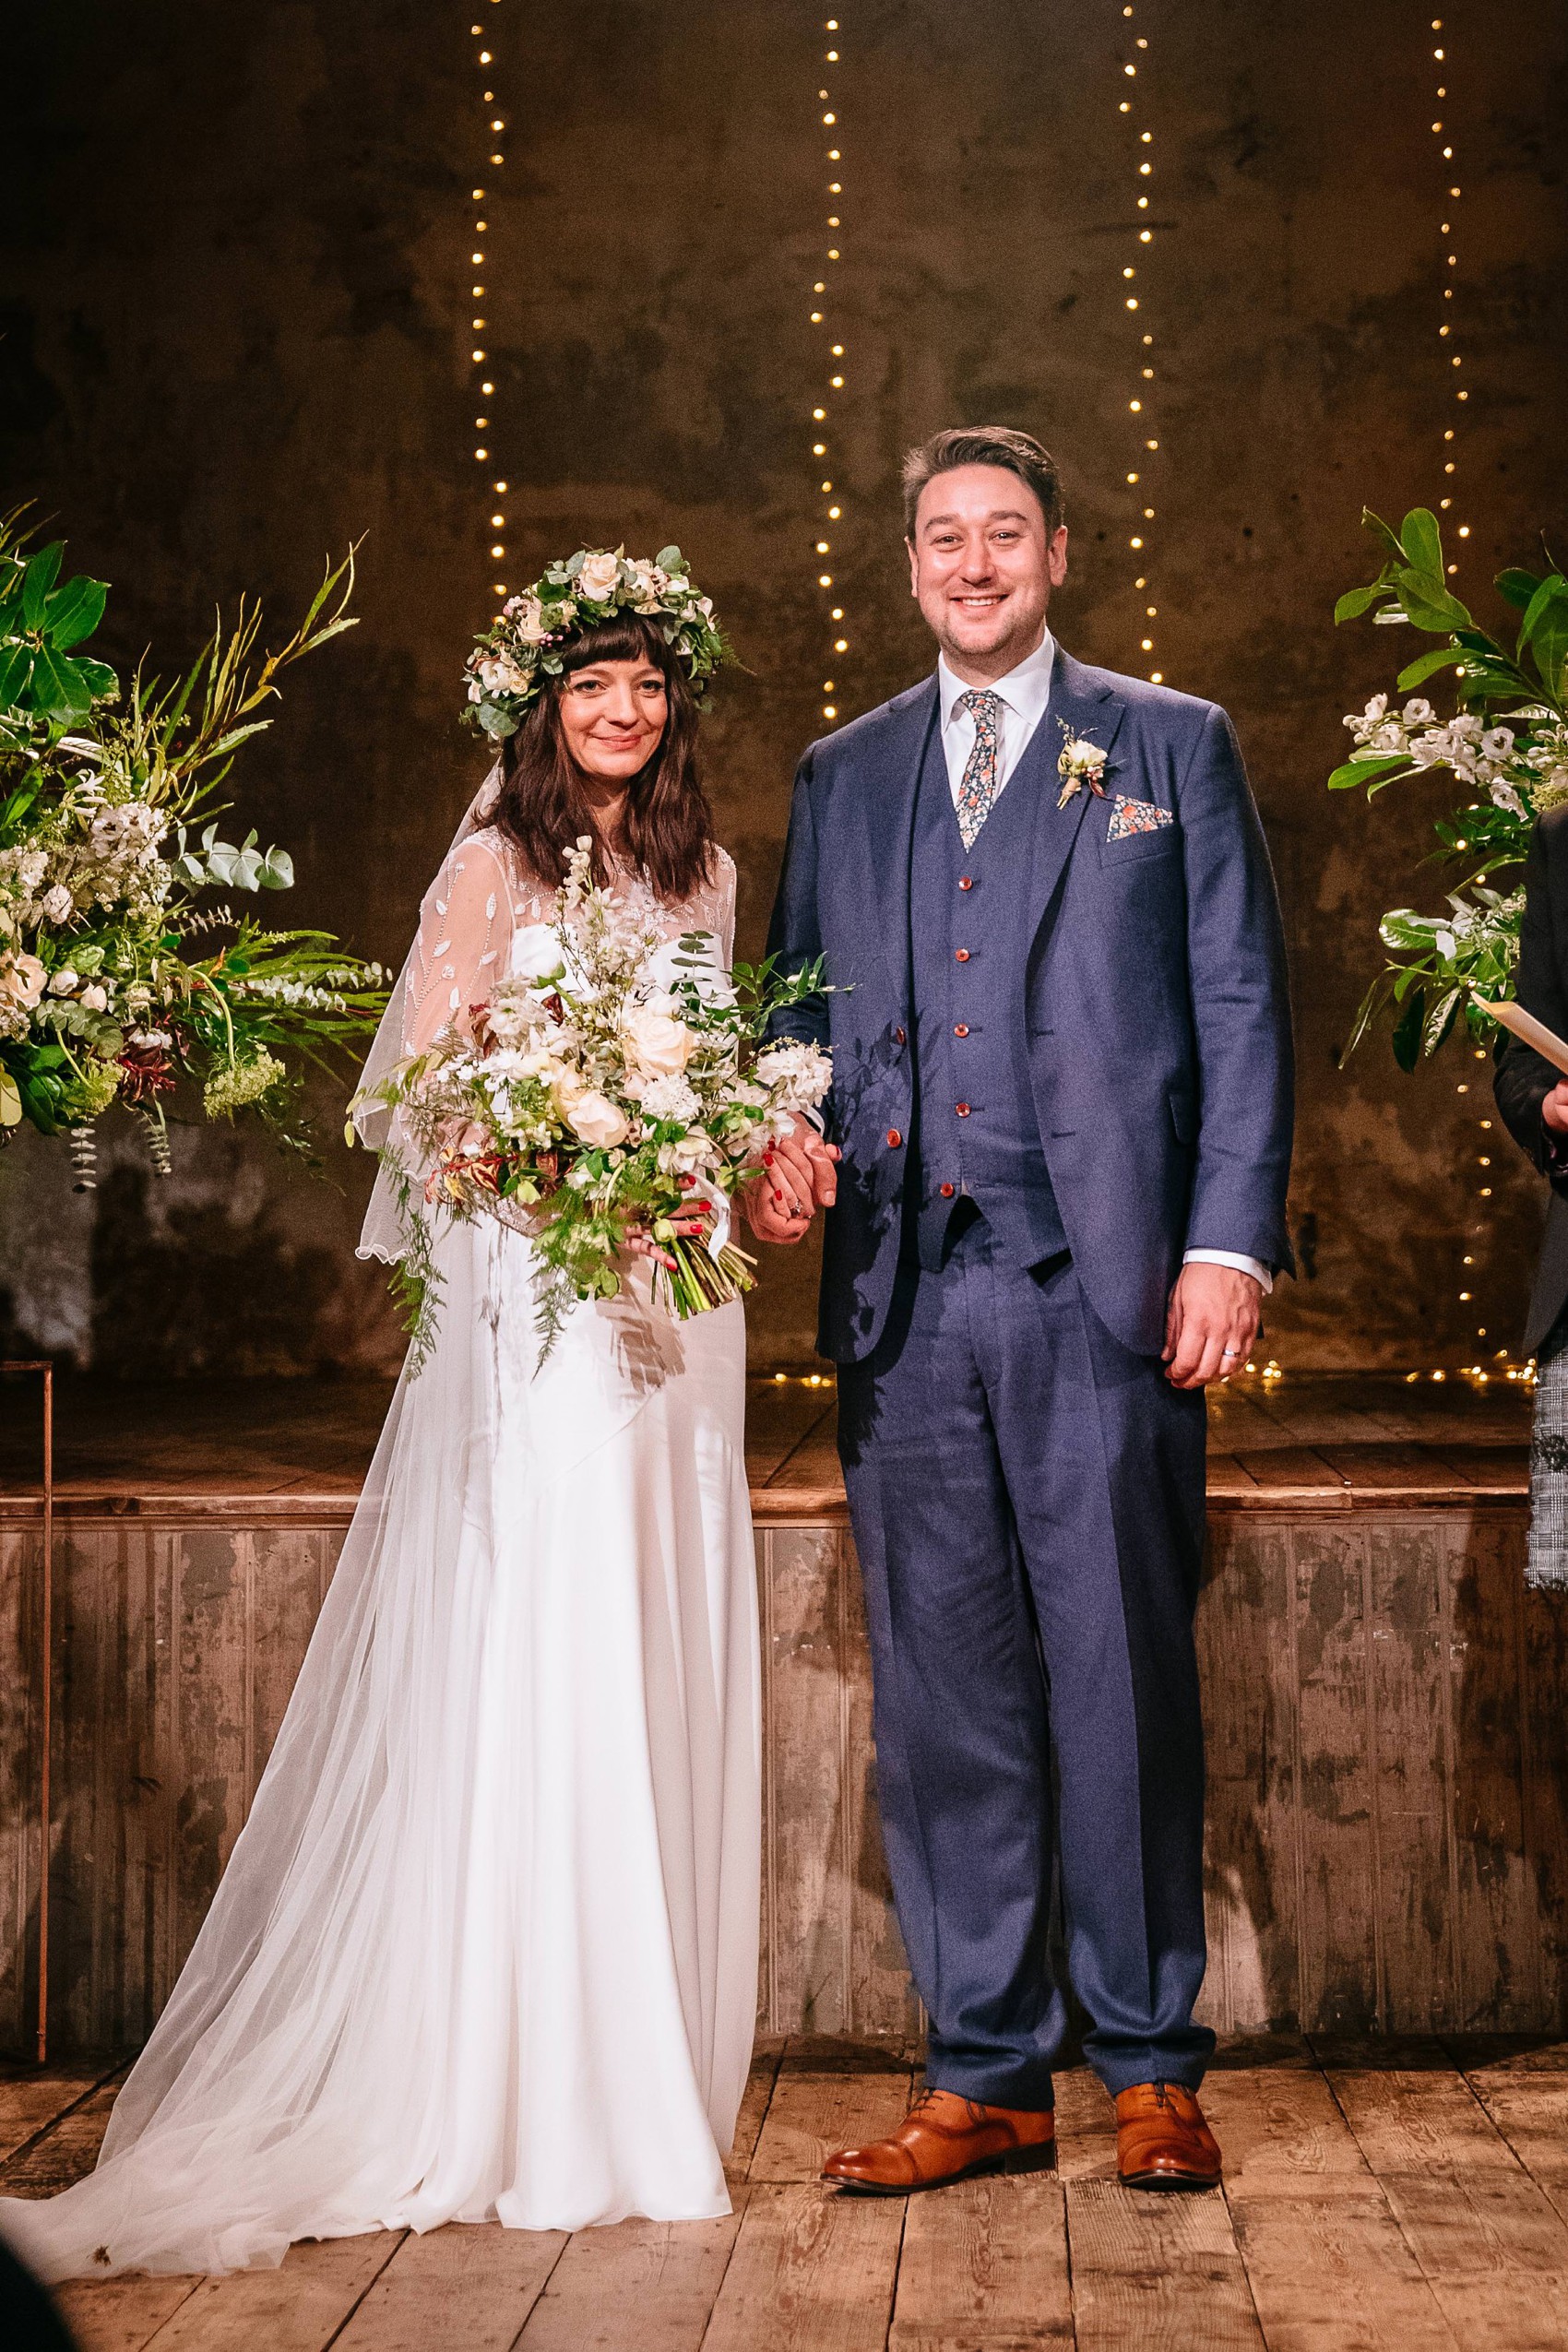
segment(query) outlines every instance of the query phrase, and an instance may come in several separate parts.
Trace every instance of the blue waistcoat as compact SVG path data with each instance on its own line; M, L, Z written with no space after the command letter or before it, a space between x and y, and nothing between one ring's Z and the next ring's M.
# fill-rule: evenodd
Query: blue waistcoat
M1030 1082L1025 1004L1026 966L1038 917L1032 885L1033 851L1042 794L1056 792L1051 713L1046 711L970 849L963 849L937 724L927 731L911 841L910 920L914 999L918 1191L910 1234L923 1267L940 1267L947 1228L958 1198L971 1195L1008 1257L1028 1267L1068 1246L1041 1144Z

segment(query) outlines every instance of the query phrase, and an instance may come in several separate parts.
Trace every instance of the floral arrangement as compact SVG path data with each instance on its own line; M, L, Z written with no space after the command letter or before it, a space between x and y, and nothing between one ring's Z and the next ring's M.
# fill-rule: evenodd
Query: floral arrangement
M435 1288L428 1214L490 1215L530 1231L540 1263L540 1331L546 1354L574 1301L616 1295L628 1241L640 1232L659 1250L655 1287L679 1319L738 1298L753 1287L752 1259L730 1241L730 1202L793 1114L819 1105L831 1084L830 1056L809 1043L765 1040L769 1016L822 990L820 965L778 980L768 967L738 967L731 980L708 960L703 933L671 944L645 930L591 879L591 841L579 839L549 921L528 927L514 940L510 971L485 1004L457 1016L429 1051L405 1060L375 1093L428 1173L420 1186L393 1140L385 1147L398 1182L411 1278L404 1282L417 1362L433 1336ZM700 1219L700 1238L682 1229Z
M1377 579L1339 598L1336 623L1368 613L1382 625L1407 625L1445 638L1400 671L1396 688L1408 698L1397 708L1383 692L1345 719L1355 749L1327 780L1332 790L1364 787L1370 798L1396 781L1445 768L1464 789L1463 804L1434 823L1442 855L1460 867L1443 913L1392 909L1379 924L1390 961L1367 992L1345 1051L1347 1058L1380 1015L1393 1013L1393 1051L1407 1071L1440 1047L1461 1018L1478 1041L1497 1028L1486 1007L1514 995L1524 893L1517 880L1497 887L1489 877L1523 865L1536 818L1568 800L1568 581L1559 570L1505 569L1494 582L1501 597L1521 615L1513 650L1481 628L1448 587L1439 523L1430 509L1408 513L1397 533L1368 510L1362 519L1384 552ZM1444 669L1454 671L1457 709L1445 719L1417 689Z
M0 1139L27 1123L44 1134L69 1132L78 1190L93 1185L95 1123L116 1102L142 1116L157 1168L169 1169L167 1111L183 1078L198 1086L206 1116L227 1118L253 1107L288 1141L304 1148L302 1123L287 1111L291 1059L318 1062L374 1025L386 995L380 967L346 958L324 932L267 930L223 905L199 907L200 893L288 888L294 875L286 851L259 849L254 829L238 847L219 837L216 796L241 745L271 723L262 713L286 667L350 626L352 556L328 572L300 626L279 652L256 657L260 613L243 600L235 627L218 626L187 675L169 685L137 672L123 693L113 670L78 650L101 622L108 589L90 578L60 579L63 544L30 550L14 517L0 523Z
M1058 759L1058 771L1063 782L1057 804L1059 810L1063 809L1086 784L1094 794L1101 798L1105 795L1104 777L1108 755L1106 750L1087 738L1075 737L1065 720L1058 720L1064 740Z
M509 599L468 658L466 719L490 737L503 740L515 732L529 705L563 669L563 646L584 630L627 612L656 621L699 690L726 659L729 649L714 617L712 601L694 588L679 547L669 546L654 559L627 559L624 551L582 550L552 565L527 591Z

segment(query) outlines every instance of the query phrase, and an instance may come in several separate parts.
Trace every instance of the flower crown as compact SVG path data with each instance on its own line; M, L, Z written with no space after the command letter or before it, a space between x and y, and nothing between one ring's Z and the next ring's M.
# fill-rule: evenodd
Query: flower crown
M551 566L529 588L507 600L464 664L469 691L464 718L493 739L508 738L552 678L563 674L564 648L588 630L626 612L655 621L696 688L703 686L729 652L707 598L695 592L678 547L669 546L654 559L627 560L624 551L582 550Z

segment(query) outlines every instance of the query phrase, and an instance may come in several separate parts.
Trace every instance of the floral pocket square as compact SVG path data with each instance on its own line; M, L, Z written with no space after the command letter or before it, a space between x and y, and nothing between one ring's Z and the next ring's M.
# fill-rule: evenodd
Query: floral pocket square
M1132 836L1152 833L1174 824L1173 813L1153 802L1118 795L1114 799L1107 836L1108 842L1112 843Z

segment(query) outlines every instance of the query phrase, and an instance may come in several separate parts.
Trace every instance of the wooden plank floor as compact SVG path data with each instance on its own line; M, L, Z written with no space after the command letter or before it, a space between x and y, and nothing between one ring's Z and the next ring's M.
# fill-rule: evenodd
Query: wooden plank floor
M1464 1503L1525 1493L1531 1396L1527 1385L1500 1376L1481 1384L1455 1376L1410 1384L1396 1374L1289 1376L1277 1382L1242 1374L1210 1390L1210 1503L1223 1508ZM307 1503L350 1514L392 1393L386 1382L263 1379L137 1385L63 1377L57 1410L57 1490L64 1511L146 1507L207 1497L219 1509L267 1498L276 1509ZM749 1383L747 1451L757 1516L794 1518L842 1515L843 1487L834 1443L835 1394L830 1368ZM39 1483L38 1383L0 1381L0 1516L28 1515Z
M1060 2078L1058 2174L973 2182L911 2201L842 2198L816 2180L826 2148L884 2130L903 2111L918 2060L912 2049L795 2040L758 2050L731 2169L734 2213L719 2221L673 2227L636 2222L567 2237L461 2227L296 2247L279 2272L72 2285L60 2301L86 2352L420 2352L438 2342L469 2352L989 2352L1075 2346L1086 2352L1454 2352L1480 2343L1503 2352L1568 2352L1568 2044L1512 2036L1444 2040L1237 2040L1223 2049L1205 2097L1228 2160L1222 2193L1168 2199L1124 2191L1115 2180L1111 2107L1084 2071ZM81 2068L0 2074L0 2190L46 2194L90 2165L115 2078Z

